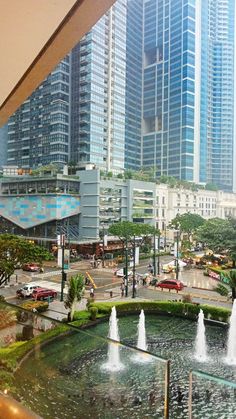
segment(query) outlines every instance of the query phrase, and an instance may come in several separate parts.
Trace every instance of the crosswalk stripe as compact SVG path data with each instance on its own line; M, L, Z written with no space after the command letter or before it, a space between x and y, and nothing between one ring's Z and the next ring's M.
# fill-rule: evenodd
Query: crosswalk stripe
M51 281L46 281L40 280L36 282L31 282L32 285L37 285L43 288L53 289L57 291L57 292L61 292L61 284L58 284ZM68 290L67 291L68 287L66 284L63 292L67 294Z
M53 271L49 272L41 273L36 273L31 275L32 278L46 278L52 276L58 276L62 275L61 271ZM75 270L73 269L69 269L64 271L67 273L75 272Z

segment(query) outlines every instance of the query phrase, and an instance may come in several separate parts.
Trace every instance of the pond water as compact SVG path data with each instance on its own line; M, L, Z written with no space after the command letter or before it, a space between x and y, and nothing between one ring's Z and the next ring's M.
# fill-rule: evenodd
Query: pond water
M107 360L108 343L104 338L108 335L108 321L91 328L86 332L77 332L52 342L42 348L38 347L35 351L23 364L16 374L16 397L44 418L56 419L73 418L79 419L94 418L114 419L131 418L162 418L164 414L164 390L165 362L152 356L146 356L148 362L138 362L132 349L120 346L120 359L125 368L117 372L108 372L101 367ZM188 417L188 377L190 369L197 369L236 382L236 367L228 366L224 361L227 338L227 330L218 326L206 325L206 336L209 358L208 363L198 363L193 357L197 323L184 319L146 314L146 330L148 350L156 356L171 360L170 419L183 419ZM193 388L193 418L220 418L231 419L235 418L236 404L236 393L223 384L194 377ZM135 346L137 342L138 315L119 318L119 331L121 340L124 344Z

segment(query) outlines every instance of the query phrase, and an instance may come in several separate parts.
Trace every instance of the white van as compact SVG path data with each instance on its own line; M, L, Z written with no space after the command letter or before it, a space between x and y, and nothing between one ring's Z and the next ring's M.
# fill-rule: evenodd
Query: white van
M40 287L37 284L33 283L28 283L30 284L25 284L23 287L18 290L17 291L17 296L25 298L26 297L30 297L32 294L34 290L35 289Z

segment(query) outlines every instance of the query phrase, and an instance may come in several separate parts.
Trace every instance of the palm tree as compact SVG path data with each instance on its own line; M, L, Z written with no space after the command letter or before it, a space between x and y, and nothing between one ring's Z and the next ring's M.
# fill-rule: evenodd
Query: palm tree
M68 320L73 321L76 304L78 302L81 300L84 292L84 276L81 274L77 274L76 276L72 276L69 281L69 284L67 298L64 304L65 308L69 309L68 318Z
M224 296L228 296L229 292L229 288L227 287L230 287L232 295L232 300L233 302L236 298L236 269L235 271L234 269L229 271L227 276L228 280L228 281L227 285L224 285L221 283L220 282L214 290L219 293L219 294Z

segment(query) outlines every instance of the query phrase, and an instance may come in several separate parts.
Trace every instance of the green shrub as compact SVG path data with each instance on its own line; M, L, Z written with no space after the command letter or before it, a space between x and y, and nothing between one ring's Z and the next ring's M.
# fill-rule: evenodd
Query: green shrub
M113 306L116 306L117 313L128 312L140 312L142 308L147 312L163 313L184 316L191 319L196 319L201 308L204 312L204 316L215 320L227 322L231 313L229 309L205 305L195 304L184 302L160 301L139 301L137 302L118 302L96 303L92 304L91 307L97 307L99 314L109 315Z
M90 307L89 312L90 310L90 319L93 321L95 321L98 313L98 308L96 307Z
M202 308L205 317L208 317L214 320L226 322L228 322L229 318L231 314L231 310L225 308L217 307L206 305L201 305L200 308Z
M23 303L19 306L22 307L24 309L31 311L37 310L37 312L41 313L46 311L47 310L48 310L49 303L48 302L38 301L28 301Z
M90 315L89 311L85 310L80 310L82 311L75 311L74 313L74 317L73 319L74 321L83 319L88 320L90 317Z

